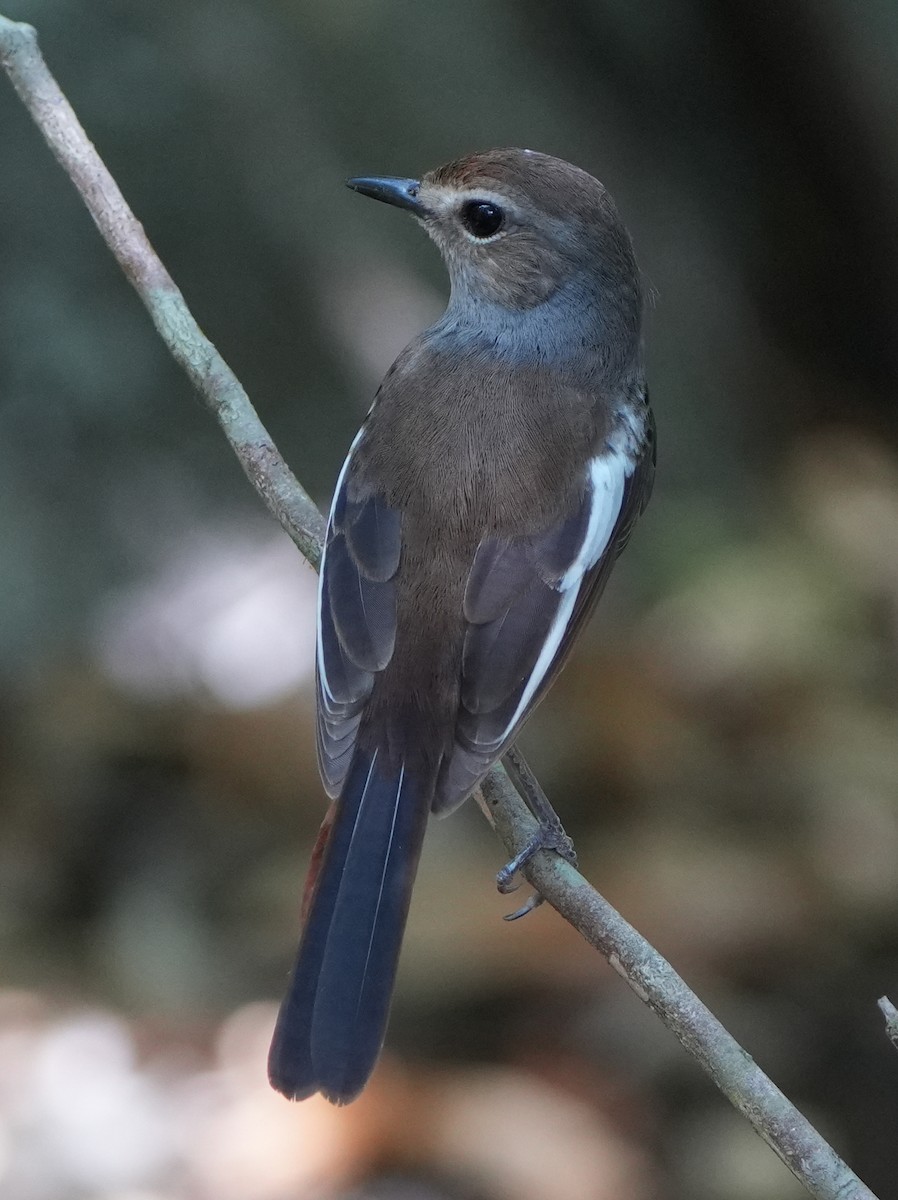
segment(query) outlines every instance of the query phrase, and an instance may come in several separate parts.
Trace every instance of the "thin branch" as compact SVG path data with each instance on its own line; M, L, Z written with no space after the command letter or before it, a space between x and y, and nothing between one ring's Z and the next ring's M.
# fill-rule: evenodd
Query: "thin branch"
M571 866L557 855L537 854L525 872L530 883L602 955L700 1063L716 1084L812 1195L829 1200L874 1200L873 1195L689 988L668 962ZM503 769L496 768L482 786L484 802L503 841L513 854L536 833L537 824Z
M0 17L0 62L55 155L76 186L100 232L149 311L158 332L218 420L250 481L308 561L318 567L324 521L273 445L241 385L190 315L182 296L155 253L41 57L33 28ZM666 962L570 865L554 854L540 852L526 866L525 875L538 892L600 952L646 1004L654 1010L812 1195L823 1200L877 1200L733 1039ZM533 838L537 825L502 767L497 765L483 786L483 804L512 857Z
M74 183L102 236L145 305L163 341L217 419L250 482L306 558L317 569L325 524L320 513L289 469L260 420L240 382L193 318L181 293L149 243L144 230L127 205L113 177L100 158L40 54L35 29L0 16L0 62L58 161Z

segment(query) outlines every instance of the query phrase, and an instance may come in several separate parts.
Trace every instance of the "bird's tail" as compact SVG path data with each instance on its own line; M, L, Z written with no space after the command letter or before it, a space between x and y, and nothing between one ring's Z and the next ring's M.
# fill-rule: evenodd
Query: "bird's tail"
M293 976L279 1013L269 1057L269 1075L272 1085L289 1098L302 1099L320 1090L332 1103L347 1104L360 1093L372 1072L383 1043L401 943L433 790L433 781L407 772L404 765L381 771L377 751L357 753L340 796L306 918Z

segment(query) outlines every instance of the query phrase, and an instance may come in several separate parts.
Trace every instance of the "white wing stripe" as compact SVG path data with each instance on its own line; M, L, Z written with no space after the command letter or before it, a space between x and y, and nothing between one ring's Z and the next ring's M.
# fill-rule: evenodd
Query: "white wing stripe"
M557 585L562 597L539 656L528 679L515 712L498 741L503 742L521 718L555 658L572 615L584 576L599 560L605 551L621 511L626 478L633 473L632 459L618 453L610 452L592 459L588 467L591 495L591 509L584 540L574 562Z
M592 459L588 467L591 495L591 507L587 529L578 555L558 584L559 591L566 591L573 587L578 587L586 571L593 567L605 550L619 516L622 504L626 477L632 472L632 464L621 455L610 453Z
M319 681L323 691L331 702L335 702L335 698L329 684L326 670L321 632L322 602L322 594L325 571L326 548L329 539L335 510L353 454L360 442L364 431L364 424L357 433L351 445L341 469L333 495L319 570L317 601L317 612L316 655Z
M559 649L564 632L570 620L579 590L579 584L575 587L568 588L564 593L555 617L536 663L526 685L514 714L498 741L502 742L521 718Z

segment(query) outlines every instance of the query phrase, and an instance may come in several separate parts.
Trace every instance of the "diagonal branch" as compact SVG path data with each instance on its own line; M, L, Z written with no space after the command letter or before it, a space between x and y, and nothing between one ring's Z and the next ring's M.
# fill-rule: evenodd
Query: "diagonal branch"
M158 332L219 423L250 482L311 565L317 568L324 525L321 515L282 459L237 378L201 331L171 279L44 62L32 27L0 17L0 62L54 154L78 190L98 229L148 310ZM554 854L538 853L524 871L539 893L595 947L671 1030L811 1194L823 1200L877 1200L712 1015L665 960L568 864ZM485 806L510 855L517 855L536 834L536 823L502 766L496 766L482 787Z
M319 511L289 469L260 420L242 385L193 318L180 292L150 244L144 230L127 205L113 177L100 158L40 54L34 28L0 16L0 62L54 154L75 185L99 231L145 305L163 341L217 419L252 485L312 566L318 567L324 523Z

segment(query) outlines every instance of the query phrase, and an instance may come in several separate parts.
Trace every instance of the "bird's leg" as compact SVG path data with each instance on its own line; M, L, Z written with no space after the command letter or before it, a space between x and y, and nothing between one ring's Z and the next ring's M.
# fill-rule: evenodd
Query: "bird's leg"
M514 744L503 757L503 764L521 796L539 825L537 831L524 848L497 873L497 888L503 894L508 894L518 886L514 881L514 877L539 850L553 850L573 866L577 866L577 858L573 843L539 783L520 752ZM542 897L536 892L521 908L506 916L505 920L515 920L531 911L542 903Z

